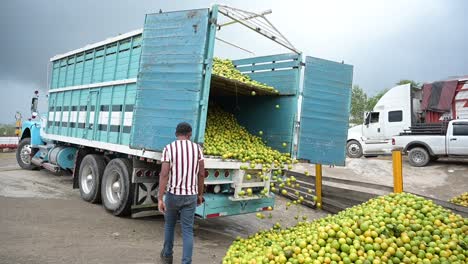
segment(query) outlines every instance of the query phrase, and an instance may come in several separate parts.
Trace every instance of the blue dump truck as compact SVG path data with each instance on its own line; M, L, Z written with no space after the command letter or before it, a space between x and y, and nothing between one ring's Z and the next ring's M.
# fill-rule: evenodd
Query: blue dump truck
M46 169L54 172L67 171L73 174L73 188L79 188L81 196L86 202L101 203L107 210L117 216L124 216L148 210L157 210L157 198L161 153L164 146L174 140L175 126L184 120L193 126L193 140L203 146L208 108L214 102L234 114L240 124L253 134L264 131L262 136L268 145L283 152L289 152L292 157L314 163L344 165L353 69L351 65L305 56L297 50L273 27L268 30L255 24L253 20L265 18L264 14L246 13L220 5L214 5L210 8L172 12L163 12L146 15L143 29L130 32L51 58L51 79L49 84L47 113L23 124L21 139L17 152L17 161L23 169ZM205 202L197 208L196 213L201 219L255 212L274 206L274 193L260 194L257 190L270 188L271 174L269 180L245 182L244 177L247 171L239 168L249 164L213 156L205 156ZM236 68L253 79L275 87L278 93L268 93L240 82L212 74L216 34L222 27L234 23L241 25L289 49L290 53L233 60ZM254 189L253 196L238 195L246 187ZM262 170L262 165L256 165L249 173ZM230 19L229 23L221 24L220 16ZM37 98L33 98L33 111L36 112ZM255 14L247 17L241 14Z

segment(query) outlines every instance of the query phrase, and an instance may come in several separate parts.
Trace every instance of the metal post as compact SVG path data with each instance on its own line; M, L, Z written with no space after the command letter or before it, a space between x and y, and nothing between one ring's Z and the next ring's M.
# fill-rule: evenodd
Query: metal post
M403 184L402 163L402 153L401 149L393 149L392 152L393 173L394 181L394 191L395 193L399 193L403 192Z
M315 164L315 172L316 182L315 184L317 201L316 202L317 207L321 209L322 207L322 165L320 164Z

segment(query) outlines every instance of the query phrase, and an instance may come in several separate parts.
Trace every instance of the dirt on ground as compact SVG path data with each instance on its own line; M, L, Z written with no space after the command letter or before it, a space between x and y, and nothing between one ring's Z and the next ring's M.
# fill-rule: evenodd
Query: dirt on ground
M101 205L87 203L81 200L78 190L72 188L72 178L68 175L57 176L44 170L40 171L31 171L21 170L16 164L14 153L0 153L0 237L2 244L0 248L0 263L159 263L158 256L163 244L164 220L162 215L134 219L115 217L105 211ZM286 208L287 199L277 196L275 210L271 212L273 218L260 220L253 214L217 218L208 220L196 219L193 263L220 263L228 247L237 236L247 236L260 230L269 228L278 221L284 226L294 225L297 221L293 217L305 215L310 219L324 217L328 213L301 206ZM442 160L421 168L414 168L404 161L404 190L446 200L468 190L468 162L462 160L456 161ZM391 158L386 157L368 159L348 159L345 167L332 167L324 166L324 176L369 182L391 186L393 182ZM181 232L177 229L175 249L175 263L179 263L182 249ZM293 168L300 172L308 171L314 173L313 164L298 164Z
M116 217L106 212L101 205L91 204L82 201L78 190L72 190L72 176L57 176L45 171L31 171L21 170L16 164L13 153L0 153L0 239L2 243L0 250L0 263L159 263L159 254L163 244L164 220L163 215L134 219ZM283 226L290 226L296 224L295 215L306 216L310 219L324 217L327 213L300 206L286 210L287 199L277 196L275 209L271 212L272 218L258 219L252 214L218 218L208 220L196 219L193 263L220 263L229 246L237 236L247 236L263 229L268 229L278 222ZM182 246L181 234L177 227L174 264L180 262Z

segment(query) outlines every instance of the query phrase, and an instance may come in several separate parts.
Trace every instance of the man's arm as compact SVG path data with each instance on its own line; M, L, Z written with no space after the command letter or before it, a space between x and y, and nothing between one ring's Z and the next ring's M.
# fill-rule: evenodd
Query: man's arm
M159 180L159 185L158 202L158 206L160 211L164 213L165 209L165 205L163 200L163 196L166 190L167 183L168 183L170 164L169 162L163 162L161 168L161 170Z
M200 204L203 202L204 184L205 173L204 160L200 160L199 163L198 183L198 204Z

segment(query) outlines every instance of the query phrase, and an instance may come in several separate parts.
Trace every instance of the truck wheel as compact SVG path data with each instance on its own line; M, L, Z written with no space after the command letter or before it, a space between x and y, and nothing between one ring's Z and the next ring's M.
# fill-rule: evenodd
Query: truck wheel
M28 170L32 170L38 167L31 163L31 152L32 150L30 144L30 138L25 138L20 141L16 150L16 157L18 165L22 168Z
M347 143L346 148L347 146L347 156L350 158L359 158L363 155L362 148L361 144L357 141L355 140L351 140Z
M101 155L91 154L87 154L81 162L78 181L79 185L80 194L83 200L93 203L99 203L101 200L100 189L101 181L106 165L104 157Z
M426 149L419 147L417 147L410 150L408 155L409 161L409 163L413 166L417 167L421 167L425 166L429 163L430 159L430 157Z
M126 216L130 214L133 197L133 189L131 185L131 181L132 165L128 159L117 158L110 161L107 165L105 169L101 187L101 194L104 207L115 215L118 216Z

